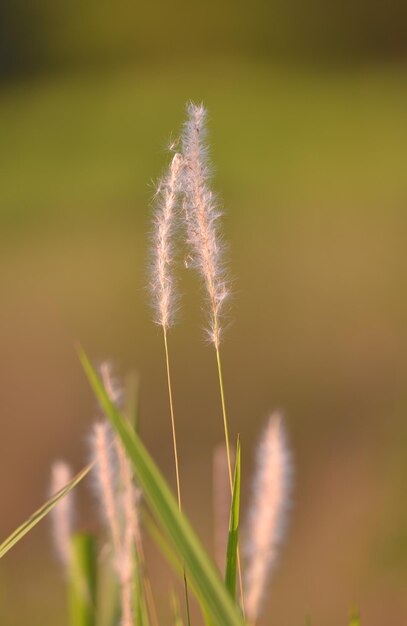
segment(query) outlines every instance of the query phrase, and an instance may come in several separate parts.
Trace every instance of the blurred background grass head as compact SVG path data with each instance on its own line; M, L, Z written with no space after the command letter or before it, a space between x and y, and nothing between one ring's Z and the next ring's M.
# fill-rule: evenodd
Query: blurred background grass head
M243 508L247 497L255 442L269 410L280 406L285 413L297 467L291 530L274 582L265 623L302 624L308 612L315 623L344 624L349 605L358 602L365 624L401 623L407 613L407 506L403 491L406 479L406 274L405 244L407 193L407 5L400 2L276 1L173 2L0 0L0 228L1 361L1 533L2 537L45 498L51 461L62 456L80 468L87 454L86 435L96 411L72 347L78 338L95 359L114 357L120 372L137 369L141 380L142 435L167 476L174 478L161 340L148 304L148 240L154 183L167 162L166 145L178 134L188 100L203 101L208 108L215 186L222 196L234 294L224 346L225 383L233 434L242 433ZM199 285L189 276L182 278L183 301L177 326L171 333L181 472L185 486L185 507L208 547L212 545L210 472L213 447L223 439L212 353L203 340ZM4 560L0 569L0 622L10 626L64 624L63 582L52 554L46 523ZM149 550L163 603L168 589L156 554ZM83 490L83 525L97 518Z

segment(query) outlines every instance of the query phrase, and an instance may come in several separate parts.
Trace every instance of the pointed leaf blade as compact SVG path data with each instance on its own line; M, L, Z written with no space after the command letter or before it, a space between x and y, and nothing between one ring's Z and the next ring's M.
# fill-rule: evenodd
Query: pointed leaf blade
M236 450L236 459L234 476L232 500L231 505L229 530L228 539L226 559L226 566L225 581L228 591L234 600L236 596L236 577L237 565L238 543L239 522L240 502L240 476L241 472L240 449L240 442L238 438Z
M76 486L88 473L93 465L88 465L75 476L68 484L55 494L44 504L36 511L8 537L0 544L0 559L17 543L34 527L53 509L56 504Z
M119 436L134 467L138 480L151 509L171 539L185 565L188 577L199 590L199 598L206 614L217 624L224 626L244 626L244 621L238 609L229 595L216 569L201 544L185 515L179 511L177 501L159 470L138 436L112 403L101 381L84 352L80 350L79 356L90 383L103 409Z

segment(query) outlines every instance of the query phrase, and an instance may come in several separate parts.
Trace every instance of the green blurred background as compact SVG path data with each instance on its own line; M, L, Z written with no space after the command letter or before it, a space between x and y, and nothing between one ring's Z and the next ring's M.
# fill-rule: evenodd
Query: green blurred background
M151 320L146 283L153 182L165 167L167 141L178 134L186 100L202 100L208 108L216 187L227 209L224 221L234 287L229 329L224 342L225 382L233 435L240 431L243 446L244 508L248 499L255 444L270 409L283 408L295 457L296 475L290 531L271 588L264 624L303 625L309 612L315 625L344 625L349 606L359 604L364 625L404 624L407 618L407 448L406 273L405 245L407 221L407 5L402 2L294 0L174 2L0 0L0 213L1 377L0 492L2 496L0 536L4 536L45 499L51 461L63 457L79 469L88 457L87 435L97 410L73 349L79 339L94 359L113 358L119 373L137 369L141 379L142 437L173 484L172 455L161 336ZM182 276L183 304L171 341L185 507L209 549L212 544L211 451L223 439L213 352L203 341L200 289L193 277ZM0 563L0 624L10 626L66 625L63 578L52 552L47 521ZM168 580L159 558L150 545L149 556L162 617L166 615ZM97 515L90 492L82 488L79 527L95 527Z

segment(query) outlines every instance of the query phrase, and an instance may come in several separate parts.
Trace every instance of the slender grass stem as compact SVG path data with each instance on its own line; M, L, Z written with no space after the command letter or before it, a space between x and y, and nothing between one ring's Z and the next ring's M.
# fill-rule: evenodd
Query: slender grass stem
M230 448L229 432L226 408L222 368L221 358L219 346L219 340L217 340L215 344L217 363L219 386L221 401L224 429L228 468L230 486L231 496L233 493L233 478ZM244 602L243 585L241 563L239 546L237 552L237 561L240 593L243 616L245 615ZM217 324L216 323L215 332L215 336L218 338Z
M216 352L218 373L220 394L221 400L222 411L224 430L226 448L227 456L228 470L231 494L233 490L233 474L232 470L230 448L229 433L227 417L226 408L224 388L223 379L222 367L219 347L216 345Z
M180 481L178 456L177 441L176 435L175 420L172 389L170 364L167 331L164 325L163 328L163 332L165 352L167 382L169 401L171 421L175 467L177 491L178 506L181 513L182 510L182 505ZM191 624L190 619L189 597L188 590L188 586L185 568L185 566L183 572L187 620L188 626Z
M144 550L142 542L139 539L136 543L136 549L138 557L140 570L141 572L142 583L144 587L144 592L150 618L153 626L159 626L157 613L152 590L151 582L147 572Z
M182 510L182 506L180 482L178 454L174 410L170 366L167 332L165 328L163 330L165 353L166 365L167 381L170 412L172 431L173 445L176 479L177 492L178 506L180 511Z

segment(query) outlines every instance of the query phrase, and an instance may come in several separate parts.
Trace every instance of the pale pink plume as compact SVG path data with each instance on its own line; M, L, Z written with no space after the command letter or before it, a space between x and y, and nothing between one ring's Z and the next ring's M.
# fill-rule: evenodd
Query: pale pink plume
M246 615L249 623L254 624L257 620L266 591L270 574L276 563L278 555L278 549L284 535L286 517L289 501L292 471L291 457L286 441L286 437L282 417L275 412L269 420L257 450L257 463L253 486L252 500L250 509L245 550L247 557L245 584L245 605Z
M117 476L116 481L119 486L121 516L125 527L124 533L127 537L132 536L136 542L140 536L140 531L138 515L138 505L141 498L141 492L139 487L134 484L134 478L132 466L128 458L122 442L117 435L112 433L112 442L115 449L111 451L117 458ZM124 397L123 390L113 372L113 368L109 362L103 362L100 366L101 378L110 399L119 409L123 403ZM130 534L128 534L126 529L130 529Z
M140 542L140 534L138 514L138 491L133 482L133 471L122 443L116 434L111 433L111 447L110 454L115 456L116 475L113 479L113 470L111 470L111 482L118 496L113 495L115 511L114 520L117 525L117 539L114 538L115 566L120 583L121 606L122 610L121 621L121 626L132 626L134 622L133 571L133 555L135 542ZM105 362L100 365L100 370L103 383L111 401L119 406L123 400L123 393L121 388L114 376L110 364Z
M112 539L113 549L115 554L119 553L121 544L120 515L118 508L116 495L118 482L117 471L117 459L115 458L114 441L114 436L110 425L105 421L100 421L93 425L91 440L91 458L95 465L94 470L96 481L96 489L102 512Z
M206 111L203 105L197 105L190 103L187 109L189 118L184 125L182 138L183 142L183 165L182 188L184 195L184 209L192 263L198 270L206 287L209 305L210 319L208 331L210 339L218 349L220 343L221 327L220 320L226 299L229 294L223 257L223 251L224 247L218 226L218 221L222 214L216 197L210 188L210 171L206 138Z
M51 520L53 531L54 544L56 552L63 565L68 569L71 563L72 556L71 543L71 539L73 531L74 503L74 497L73 492L68 492L51 511ZM52 464L51 473L51 482L50 489L51 495L56 494L72 480L73 476L70 466L66 463L62 461L58 461Z
M159 182L156 193L156 208L154 216L154 226L152 242L151 290L155 312L155 321L166 330L173 324L176 299L173 268L173 242L176 219L175 213L179 195L180 176L182 159L180 154L175 153L172 159L167 173Z
M103 384L108 394L110 399L117 407L121 408L124 399L124 395L122 387L119 381L116 377L113 372L113 367L109 361L105 361L100 364L99 369Z

